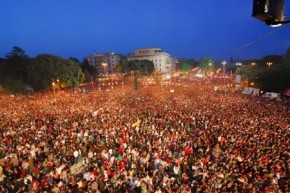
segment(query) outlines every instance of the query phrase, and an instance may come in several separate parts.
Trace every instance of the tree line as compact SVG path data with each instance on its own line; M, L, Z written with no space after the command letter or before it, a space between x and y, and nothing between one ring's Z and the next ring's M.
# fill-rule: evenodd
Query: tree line
M257 60L248 60L244 62L248 65L236 66L235 73L241 75L243 81L247 81L250 86L256 87L266 92L280 92L290 87L290 46L287 50L285 55L272 55L266 56L261 59Z
M90 82L97 79L99 73L95 67L90 64L85 58L81 63L77 59L72 57L65 59L61 57L49 54L41 54L33 58L28 57L22 48L15 46L4 58L0 58L0 91L4 90L9 93L27 92L31 90L38 91L42 91L52 89L52 86L57 86L61 88L76 87L85 82ZM242 75L242 79L252 83L256 86L265 91L279 92L290 87L290 46L285 55L281 56L273 55L263 57L265 58L254 60L246 60L242 61L243 65L239 66L233 64L231 65L227 64L226 69L227 73L238 74ZM198 67L201 72L207 75L216 72L223 67L220 61L215 61L209 58L201 58L198 62L193 59L179 59L178 69L181 73L185 73L194 68ZM154 71L154 66L153 62L146 60L127 61L124 57L118 66L114 69L114 72L126 73L134 71L138 71L140 74L151 75Z
M54 82L58 81L59 84L57 86L65 88L66 87L75 87L84 81L84 74L81 68L77 59L71 58L65 59L58 56L47 54L43 54L39 55L34 58L31 58L27 56L22 48L15 46L10 53L8 53L5 57L0 59L0 84L2 87L2 89L9 93L19 93L26 92L30 90L41 91L52 88Z
M192 59L179 59L179 68L181 73L185 73L195 68L202 74L206 76L217 75L223 73L224 69L227 74L237 75L241 75L243 82L247 82L249 86L257 87L266 92L280 92L290 87L290 46L284 55L269 55L264 57L260 59L244 60L235 60L232 58L224 64L225 68L223 69L223 61L216 61L210 58L205 57L200 59L198 62Z
M56 55L46 54L37 55L34 59L27 56L22 48L15 46L4 58L0 58L0 91L3 90L8 93L23 93L31 91L43 91L53 89L53 87L64 88L78 87L81 83L90 82L97 79L99 74L96 67L92 66L85 58L81 64L77 59L72 57L65 59ZM122 59L119 65L113 70L116 72L120 72L124 73L133 71L137 71L142 74L151 74L154 70L153 62L146 60L127 61L126 59Z

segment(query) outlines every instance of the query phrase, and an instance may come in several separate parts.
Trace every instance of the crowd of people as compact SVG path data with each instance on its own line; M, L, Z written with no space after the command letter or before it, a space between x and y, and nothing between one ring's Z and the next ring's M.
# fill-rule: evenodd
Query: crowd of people
M144 193L207 193L211 192L268 193L289 193L290 119L290 110L288 101L271 100L260 97L248 97L230 89L224 90L219 86L207 83L184 80L176 80L164 85L141 86L135 91L131 85L89 89L90 92L60 91L22 96L14 96L0 95L0 192L66 193L73 192L104 193L108 192L121 193L129 192Z

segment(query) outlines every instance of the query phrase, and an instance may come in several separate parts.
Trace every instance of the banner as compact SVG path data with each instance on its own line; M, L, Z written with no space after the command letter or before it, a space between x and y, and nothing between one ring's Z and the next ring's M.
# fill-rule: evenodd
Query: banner
M138 126L139 128L141 121L139 118L135 123L132 124L132 127L137 127Z
M236 75L236 83L241 84L241 78L242 80L241 76L242 75Z

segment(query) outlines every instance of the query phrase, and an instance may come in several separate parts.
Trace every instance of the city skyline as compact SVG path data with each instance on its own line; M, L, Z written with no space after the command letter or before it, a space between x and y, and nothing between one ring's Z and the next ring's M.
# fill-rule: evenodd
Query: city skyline
M25 1L5 1L0 3L1 18L0 23L2 27L0 34L0 57L4 57L14 46L18 46L25 50L27 55L31 57L41 54L51 54L63 57L76 57L80 60L93 53L104 53L113 52L123 54L133 53L138 48L159 47L175 57L200 59L204 57L208 57L219 60L227 60L231 57L238 59L252 59L274 54L280 55L285 54L290 44L290 30L289 25L278 28L272 28L252 17L253 0L238 0L234 2L223 0L216 2L208 0L200 0L192 1L188 0L178 1L174 0L142 1L103 1L89 0L84 3L76 0L55 1L57 0L39 2L35 0ZM290 8L289 1L286 0L285 16L289 16Z

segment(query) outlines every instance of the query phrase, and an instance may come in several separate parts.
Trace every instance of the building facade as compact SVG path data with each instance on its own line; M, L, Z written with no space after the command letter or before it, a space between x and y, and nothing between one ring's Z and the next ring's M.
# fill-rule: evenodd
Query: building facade
M95 67L100 74L109 74L113 72L116 67L116 66L120 64L120 60L124 57L120 54L114 53L104 53L100 54L93 54L85 58L88 60L89 64Z
M171 75L175 70L177 62L178 62L176 58L173 57L168 53L164 51L159 48L144 48L142 49L136 49L134 54L129 54L127 58L129 60L127 61L138 60L147 60L152 61L154 65L155 71L160 73L164 75Z

